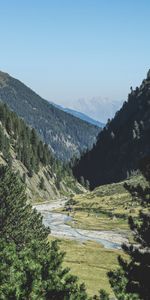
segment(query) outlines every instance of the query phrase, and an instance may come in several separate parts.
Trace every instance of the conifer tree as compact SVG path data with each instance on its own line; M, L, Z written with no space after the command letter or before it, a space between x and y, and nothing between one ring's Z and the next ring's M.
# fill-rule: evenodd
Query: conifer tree
M41 190L45 189L45 187L44 178L42 177L41 176L39 185L40 189L43 189Z
M141 169L143 173L148 182L148 186L144 187L144 188L140 185L134 187L127 185L125 186L131 194L134 202L135 199L139 201L142 207L138 218L129 217L129 222L130 228L134 235L135 243L128 245L123 245L122 247L125 252L129 255L129 261L124 259L121 257L118 258L120 266L120 269L114 272L109 272L110 282L112 286L117 299L122 300L140 300L150 300L150 157L146 157L141 164Z
M50 244L47 240L47 236L51 229L45 227L42 223L42 218L40 214L28 204L26 202L26 198L24 186L18 176L10 171L8 167L1 167L0 170L0 299L5 300L11 299L22 300L32 299L33 300L86 300L88 299L84 285L79 285L77 281L77 277L70 274L68 268L63 268L62 265L64 253L60 252L56 240Z

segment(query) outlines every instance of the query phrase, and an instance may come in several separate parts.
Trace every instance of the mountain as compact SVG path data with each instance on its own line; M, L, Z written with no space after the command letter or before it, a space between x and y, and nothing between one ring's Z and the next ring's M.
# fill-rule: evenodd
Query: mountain
M27 189L26 188L28 199L33 201L48 200L53 199L62 195L66 195L71 193L83 191L84 190L76 181L73 177L71 171L68 166L57 160L46 144L44 144L36 133L35 130L26 125L24 121L21 119L13 112L8 109L7 105L0 102L0 164L9 165L14 171L19 173L22 180L26 185Z
M75 165L73 169L73 173L78 179L82 176L89 181L92 189L97 186L108 183L116 182L124 179L136 170L138 169L139 161L141 158L150 153L150 142L149 138L150 134L150 73L149 71L147 77L142 83L140 87L133 90L131 87L131 92L128 97L128 101L123 104L122 108L118 111L113 119L109 121L103 130L99 135L96 144L91 151L87 151Z
M123 101L121 100L112 100L106 97L93 97L91 98L81 98L74 100L61 100L61 104L59 103L61 105L70 109L84 114L95 120L97 120L103 124L107 124L106 123L109 118L113 118L116 112L117 111L121 108Z
M96 142L96 138L100 130L101 129L97 127L79 119L59 109L47 101L43 99L20 81L12 77L6 73L0 72L0 99L4 102L14 111L21 117L31 126L36 129L39 134L44 142L48 144L57 157L58 158L65 161L68 160L75 154L79 155L80 152L88 148L90 149L95 142Z
M101 128L102 129L105 125L105 124L100 122L96 120L81 112L71 109L62 107L63 106L58 105L53 103L53 105L54 105L65 112L66 112L78 118L91 124Z

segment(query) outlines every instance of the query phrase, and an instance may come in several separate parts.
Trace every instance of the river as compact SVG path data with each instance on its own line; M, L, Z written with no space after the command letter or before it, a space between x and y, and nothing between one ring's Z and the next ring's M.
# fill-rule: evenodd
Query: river
M113 231L104 231L86 230L74 228L67 224L65 223L68 221L72 221L73 223L73 219L69 216L61 213L58 213L54 212L54 210L64 206L67 200L63 200L59 199L59 200L50 203L46 203L40 204L33 206L37 211L41 213L43 217L43 221L44 225L50 227L51 231L51 235L60 238L72 239L77 241L80 242L89 241L89 240L97 242L101 244L106 248L113 249L120 249L122 243L126 243L128 242L127 237L120 233Z

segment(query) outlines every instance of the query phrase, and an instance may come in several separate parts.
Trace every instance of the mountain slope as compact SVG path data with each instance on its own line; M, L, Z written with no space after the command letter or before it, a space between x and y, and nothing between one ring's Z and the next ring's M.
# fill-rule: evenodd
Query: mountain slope
M33 200L31 201L48 200L53 199L61 195L65 195L69 193L78 192L85 189L80 187L72 176L71 171L68 167L64 165L54 157L52 152L49 149L47 145L42 142L34 130L27 126L23 120L17 117L15 113L9 110L7 106L0 101L0 164L7 164L12 167L15 172L19 172L23 182L27 185L27 191L28 199Z
M150 142L149 138L150 134L150 77L148 72L147 79L143 81L140 87L133 90L131 87L131 92L128 97L128 101L124 103L120 110L111 121L110 121L99 135L97 142L93 149L85 154L76 164L73 171L75 176L79 179L82 176L90 181L91 187L92 188L102 184L116 182L125 179L129 174L138 169L138 164L140 159L150 152Z
M75 153L78 154L87 148L91 148L93 144L96 140L96 137L100 130L99 128L86 122L79 119L57 108L42 98L21 82L17 80L5 73L0 72L0 99L4 102L30 125L37 130L44 142L45 142L50 146L52 150L57 156L59 158L63 160L67 160L71 158Z
M91 124L101 128L101 129L103 128L105 124L94 119L83 113L69 108L65 108L60 105L58 105L54 103L52 103L52 104L65 112L66 112L78 118Z

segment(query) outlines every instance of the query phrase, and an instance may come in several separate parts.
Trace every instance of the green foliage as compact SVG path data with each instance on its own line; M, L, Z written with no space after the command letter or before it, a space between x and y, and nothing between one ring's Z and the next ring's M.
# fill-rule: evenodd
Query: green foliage
M22 181L25 185L26 181L26 175L27 174L23 173L22 180Z
M109 295L105 290L101 289L100 292L100 298L98 299L103 300L109 300L109 298L110 300Z
M37 211L32 209L30 205L26 204L26 197L24 187L19 178L6 167L2 167L0 170L0 275L0 299L4 300L11 299L23 300L30 299L35 300L39 299L48 300L84 300L88 298L85 290L85 286L77 284L77 277L71 275L68 268L63 268L62 265L64 253L60 252L56 241L52 241L50 245L47 240L47 234L51 231L43 226L41 215L37 213Z
M39 185L40 189L44 190L45 188L44 179L45 178L41 177Z
M118 260L120 265L120 269L116 271L109 273L110 281L113 288L115 294L119 300L128 300L132 299L137 300L141 299L144 300L149 300L150 292L149 278L150 278L150 158L148 157L142 163L142 171L148 181L149 186L143 188L140 184L136 187L131 186L126 184L126 187L131 194L134 202L138 200L142 207L138 218L129 217L129 225L134 235L134 243L129 245L123 245L122 247L124 251L128 254L130 260L126 260L119 256Z
M47 145L42 142L37 134L35 130L26 125L24 121L15 114L14 112L10 111L6 105L0 102L0 121L2 125L0 125L0 151L2 152L3 156L7 163L11 166L12 162L10 151L11 147L13 147L17 159L21 161L28 170L28 176L31 177L36 173L38 173L40 164L43 166L50 166L52 174L56 173L55 174L56 180L60 186L60 181L66 176L71 176L71 171L68 165L66 165L56 159Z
M150 153L150 145L149 141L150 131L150 121L149 123L150 115L150 80L145 80L140 87L130 93L128 97L128 101L123 104L122 108L118 111L113 119L108 121L107 125L105 127L99 134L97 141L92 150L85 152L77 162L76 160L73 169L73 173L78 180L80 181L81 176L89 180L91 189L101 185L121 181L127 178L127 174L130 175L139 168L139 160L143 158L143 155Z
M9 150L10 152L10 147L9 140L6 135L4 131L4 130L0 124L0 150L2 153L5 160L6 160L7 162L10 157L10 153Z

